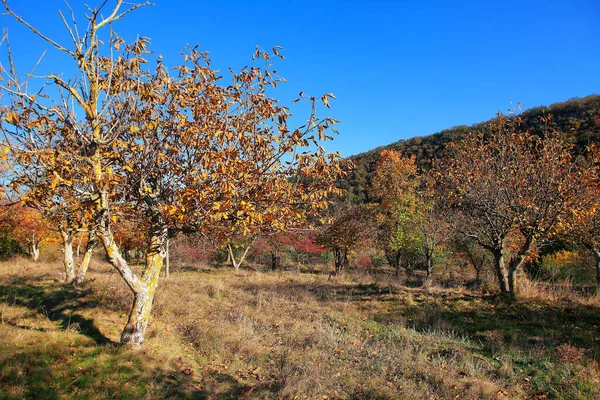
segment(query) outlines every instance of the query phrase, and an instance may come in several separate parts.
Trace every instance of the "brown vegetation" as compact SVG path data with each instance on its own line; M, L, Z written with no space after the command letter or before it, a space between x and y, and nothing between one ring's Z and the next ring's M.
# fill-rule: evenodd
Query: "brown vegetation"
M191 270L176 272L158 288L145 347L138 351L117 345L131 295L108 264L94 262L88 280L80 291L62 285L58 266L18 260L0 264L0 393L7 398L59 397L76 398L402 398L474 398L597 398L600 394L599 348L597 344L599 297L550 299L550 293L530 285L517 304L463 289L409 288L388 277L348 274L328 279L326 274L287 272L267 273L245 269L239 276L229 269L196 266Z

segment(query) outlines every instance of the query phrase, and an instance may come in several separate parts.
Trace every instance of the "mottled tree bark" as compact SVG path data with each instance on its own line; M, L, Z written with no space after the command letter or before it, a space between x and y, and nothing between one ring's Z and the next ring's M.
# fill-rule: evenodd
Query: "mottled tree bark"
M165 259L165 277L168 278L169 278L170 274L170 254L169 250L170 244L170 240L168 239L166 240Z
M239 269L245 258L249 250L250 246L247 246L239 260L240 261L236 261L235 258L233 251L233 248L230 243L227 244L228 254L228 259L233 267L234 267L235 274L239 274Z
M134 345L139 346L144 342L154 296L154 291L144 290L134 295L133 305L129 315L127 324L121 334L121 343L129 345Z
M595 258L596 278L596 282L599 287L600 285L600 251L599 251L595 249L593 251Z
M140 345L143 341L149 313L148 307L151 307L146 300L147 298L147 291L143 284L141 279L133 272L126 261L122 256L114 240L114 236L108 225L103 221L99 233L109 261L113 267L117 270L134 295L134 300L128 321L121 336L121 342L126 344Z
M426 252L425 257L426 255L426 281L429 282L431 281L433 272L433 264L432 260L433 258L431 253L430 252Z
M126 325L121 335L121 343L132 345L141 345L144 341L154 297L158 283L161 270L166 256L167 234L167 227L161 223L151 228L151 233L149 249L146 258L146 265L138 286L134 293L134 299L131 311Z
M334 263L335 267L334 274L337 274L344 270L348 268L348 261L347 250L339 248L335 248L334 251Z
M98 240L97 235L95 231L90 231L89 234L85 252L83 259L80 264L78 268L74 283L76 287L84 281L86 273L89 267L94 250Z
M510 294L509 280L505 265L505 260L504 253L501 249L493 251L494 261L494 269L499 283L501 294Z
M65 273L65 282L68 284L72 283L75 279L75 266L73 254L73 243L74 239L73 235L69 232L61 231L61 235L63 239L63 252L64 256L63 258L63 262Z
M39 261L40 253L39 245L36 243L32 243L31 246L31 253L32 259L34 262L38 262Z
M533 246L535 239L535 235L527 235L524 243L517 253L510 261L508 269L508 280L509 292L511 297L515 297L517 289L516 275L518 270L521 266L530 252Z

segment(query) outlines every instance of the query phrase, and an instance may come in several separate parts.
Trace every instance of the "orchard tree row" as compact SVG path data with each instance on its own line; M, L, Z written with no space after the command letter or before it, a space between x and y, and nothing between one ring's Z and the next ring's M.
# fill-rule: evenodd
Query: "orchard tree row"
M431 280L436 252L443 250L463 254L474 266L478 274L487 254L491 262L500 293L514 296L517 290L517 276L524 266L535 262L544 251L557 243L577 245L587 248L595 257L596 281L600 285L600 243L598 235L600 197L598 151L594 145L577 152L568 135L549 128L551 115L543 117L540 122L541 130L536 132L525 129L519 116L512 112L506 115L499 113L495 119L464 136L463 140L449 144L447 157L435 161L433 168L420 172L413 157L404 157L395 150L383 150L377 163L370 190L372 202L360 205L348 205L331 226L320 236L320 240L340 256L336 256L336 270L346 267L348 252L361 246L371 237L377 236L369 245L376 245L383 249L389 263L399 273L402 265L415 258L426 270L426 283Z

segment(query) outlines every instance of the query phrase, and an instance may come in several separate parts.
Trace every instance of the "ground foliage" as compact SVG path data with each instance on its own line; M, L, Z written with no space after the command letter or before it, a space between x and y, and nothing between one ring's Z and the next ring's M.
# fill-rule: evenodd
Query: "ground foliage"
M117 344L131 294L109 265L93 262L89 282L79 291L61 284L57 265L13 261L0 264L0 398L314 398L503 399L591 399L600 397L600 348L597 342L599 297L566 297L553 299L540 289L526 291L516 303L464 289L412 288L389 278L347 274L329 280L326 274L315 273L242 271L238 276L229 269L196 266L172 275L158 290L145 348L134 349Z

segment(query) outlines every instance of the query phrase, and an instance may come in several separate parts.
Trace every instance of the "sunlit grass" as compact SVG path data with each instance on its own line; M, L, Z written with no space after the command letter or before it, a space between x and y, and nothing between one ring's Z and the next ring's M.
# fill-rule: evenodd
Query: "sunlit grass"
M116 343L127 316L131 295L116 273L106 265L94 263L87 283L78 291L61 285L58 265L33 264L23 261L0 263L0 398L250 398L443 398L600 398L600 380L597 305L575 300L558 300L522 298L515 303L461 289L434 289L406 288L387 278L349 275L328 279L327 275L287 272L265 273L244 270L239 277L227 269L202 268L195 271L175 272L159 286L146 342L142 349L127 349Z

